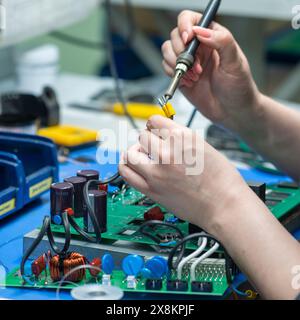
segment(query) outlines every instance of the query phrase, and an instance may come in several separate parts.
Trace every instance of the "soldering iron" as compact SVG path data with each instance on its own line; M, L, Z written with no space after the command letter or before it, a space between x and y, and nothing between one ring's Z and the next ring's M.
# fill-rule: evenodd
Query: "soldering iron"
M180 54L176 62L175 75L171 82L171 83L165 94L160 98L157 100L163 109L167 105L168 101L172 99L179 85L180 81L185 74L192 68L194 64L197 51L200 45L200 41L195 37L190 43L184 52ZM221 0L211 0L206 9L198 25L200 27L204 28L208 28L211 24L215 17L221 4Z

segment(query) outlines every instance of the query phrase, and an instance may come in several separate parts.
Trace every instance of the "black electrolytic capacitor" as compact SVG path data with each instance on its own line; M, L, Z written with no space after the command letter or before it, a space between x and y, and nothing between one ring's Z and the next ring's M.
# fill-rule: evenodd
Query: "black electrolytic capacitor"
M91 205L94 209L95 215L99 225L102 234L103 233L107 231L107 194L105 191L99 190L91 190L89 193L89 197ZM84 218L84 225L85 231L89 233L93 233L95 232L90 215L86 214Z
M72 184L64 182L65 183L58 183L52 184L50 191L51 205L51 216L52 222L58 225L60 225L62 222L61 216L65 209L73 208L73 198L74 188Z
M77 172L77 176L85 178L87 181L94 180L99 180L99 172L95 170L81 170Z
M86 178L75 176L76 177L71 177L64 180L64 182L70 183L73 185L74 189L74 196L73 207L75 219L76 218L84 217L86 213L86 205L85 205L83 193L84 187L87 181Z

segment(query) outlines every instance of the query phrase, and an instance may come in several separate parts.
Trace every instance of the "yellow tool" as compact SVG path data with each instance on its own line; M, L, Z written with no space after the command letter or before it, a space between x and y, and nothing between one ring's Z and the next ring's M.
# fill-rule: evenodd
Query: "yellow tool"
M98 132L93 130L83 129L83 128L66 125L59 126L55 126L38 130L38 135L43 136L52 140L53 140L55 144L71 148L93 143L97 143Z
M175 114L175 111L170 103L169 103L162 108L156 105L143 103L129 102L127 105L127 109L129 114L134 118L147 119L154 115L161 115L172 119ZM115 114L120 115L125 115L125 112L122 104L120 103L115 103L113 106L112 110Z

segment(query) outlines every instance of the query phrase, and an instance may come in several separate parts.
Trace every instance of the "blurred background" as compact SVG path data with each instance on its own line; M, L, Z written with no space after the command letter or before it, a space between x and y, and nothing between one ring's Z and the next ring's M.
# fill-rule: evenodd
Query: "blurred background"
M91 0L83 1L61 0L2 0L0 3L6 14L6 25L1 32L0 49L0 93L15 92L29 93L39 95L47 85L54 89L60 104L61 123L82 124L82 116L86 118L88 113L82 114L83 109L87 112L94 108L107 112L109 108L108 103L112 97L112 85L108 85L112 67L109 60L107 41L111 41L114 60L119 78L123 79L122 84L127 99L142 102L151 102L151 97L160 94L168 83L161 66L161 55L160 48L163 42L168 39L171 31L176 25L178 13L184 9L202 11L207 4L207 0L162 0L158 1L136 0L113 0L109 1ZM248 1L224 0L221 7L217 20L229 28L235 36L249 59L254 76L261 90L271 96L291 103L292 107L299 107L293 103L300 103L300 35L297 15L300 10L296 0L274 0ZM174 102L179 114L178 122L184 122L192 108L181 96ZM100 126L91 122L90 126L97 130ZM132 90L132 86L141 86L140 90ZM119 100L116 96L114 102Z

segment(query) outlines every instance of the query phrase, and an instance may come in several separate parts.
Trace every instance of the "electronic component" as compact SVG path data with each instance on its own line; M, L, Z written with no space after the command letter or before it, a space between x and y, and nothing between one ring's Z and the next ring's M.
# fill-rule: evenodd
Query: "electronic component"
M167 283L167 290L170 291L178 291L183 292L188 290L188 283L187 281L179 280L168 280Z
M142 270L142 274L144 278L159 279L166 275L168 269L167 265L167 261L164 258L157 256L146 261L145 266Z
M127 288L130 289L136 289L137 285L137 281L136 277L132 275L128 275L126 279L127 284Z
M164 214L159 206L155 206L144 213L144 219L147 221L155 220L159 221L163 221L164 219Z
M52 184L50 191L51 205L51 214L52 222L57 225L61 225L62 222L61 215L64 210L68 209L73 207L73 197L74 189L72 184L64 182L65 183L58 183Z
M101 233L103 233L107 231L107 194L105 191L99 190L90 190L89 193L90 203L94 210L95 216L99 225ZM95 230L91 219L89 215L85 215L84 218L84 227L86 232L91 233L95 233Z
M99 172L95 170L81 170L77 172L77 176L82 177L84 177L87 181L94 180L99 180Z
M102 285L109 286L111 286L111 275L109 274L103 274L102 279Z
M101 259L99 258L94 258L90 264L93 268L94 267L93 269L89 269L91 276L96 277L98 276L101 271L100 268L101 270Z
M255 182L248 182L248 185L257 196L264 202L265 202L266 198L266 185L265 183Z
M86 206L83 197L83 192L84 186L87 181L85 178L76 176L75 177L71 177L64 180L64 182L72 184L74 189L74 198L73 205L75 219L76 218L84 217L87 213L86 210Z
M50 271L51 279L55 282L59 281L73 269L82 266L86 265L86 260L84 256L78 253L73 252L68 254L64 257L61 255L56 255L50 259L49 265ZM74 272L68 276L65 280L72 282L78 282L82 281L85 276L85 269L81 269Z
M137 276L141 271L144 265L144 260L141 256L137 255L129 255L122 260L122 269L125 275L130 276Z
M110 275L111 275L115 267L114 262L114 260L111 254L104 254L102 258L102 270L105 274Z
M211 282L205 282L193 281L191 285L191 287L193 292L202 292L209 293L213 292L213 283Z
M299 187L299 185L297 183L293 182L282 182L277 185L280 188L294 189L298 189Z
M160 240L160 243L170 243L177 240L179 238L179 234L175 232L173 233L158 233L157 235Z
M37 278L46 268L46 255L44 254L38 258L31 264L31 268L32 274L34 274Z
M282 201L288 198L290 194L276 191L273 191L267 194L267 199L269 200L273 200Z
M162 289L162 280L160 279L147 279L145 285L146 290L154 290L158 291Z

